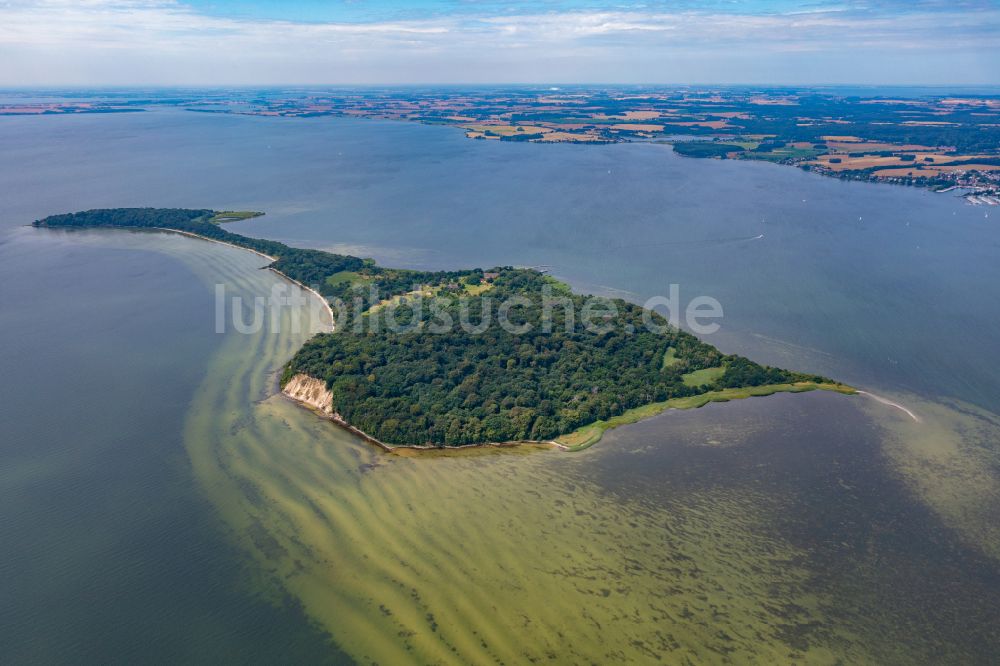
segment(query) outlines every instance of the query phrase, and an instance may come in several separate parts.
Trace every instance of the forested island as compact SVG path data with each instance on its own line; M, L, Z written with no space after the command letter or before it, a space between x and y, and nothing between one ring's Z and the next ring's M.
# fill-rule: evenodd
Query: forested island
M327 407L336 421L385 446L448 447L507 442L561 442L564 448L593 444L604 430L673 407L699 406L707 402L785 391L824 389L852 393L853 389L821 377L761 365L740 356L724 354L651 311L619 299L598 299L573 293L568 286L536 270L510 267L433 272L386 268L368 259L288 246L279 242L246 237L223 229L221 223L258 214L184 209L123 208L94 210L48 217L33 223L39 227L105 227L173 230L239 246L272 257L269 267L316 291L340 312L335 332L316 335L295 354L283 372L282 385L306 376L323 384Z

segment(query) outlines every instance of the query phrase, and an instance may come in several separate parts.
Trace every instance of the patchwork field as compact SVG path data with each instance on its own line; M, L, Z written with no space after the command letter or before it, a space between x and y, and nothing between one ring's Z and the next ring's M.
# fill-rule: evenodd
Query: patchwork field
M916 153L918 162L935 163L980 157L1000 160L1000 106L991 96L902 98L877 95L854 97L827 90L672 89L668 87L638 89L625 87L571 90L435 91L406 95L395 92L305 92L299 97L270 98L261 94L226 112L268 116L350 116L455 125L470 139L556 143L612 143L653 139L672 140L673 135L691 135L718 143L740 146L744 151L688 150L683 155L757 160L817 168L817 173L837 175L850 170L853 176L872 180L912 178L911 172L935 173L934 183L925 178L904 184L939 187L960 186L987 193L1000 194L1000 182L994 167L916 169L916 164L899 157ZM189 102L191 110L197 110L198 102Z
M915 158L907 160L899 155L884 156L878 155L865 155L854 157L847 154L828 154L819 156L809 163L825 167L835 172L883 167L908 167L912 168L918 165L935 168L942 171L967 170L978 168L991 171L997 167L987 165L977 166L969 164L961 165L946 165L950 162L969 160L986 157L981 155L949 155L938 152L918 153L920 152L908 153Z

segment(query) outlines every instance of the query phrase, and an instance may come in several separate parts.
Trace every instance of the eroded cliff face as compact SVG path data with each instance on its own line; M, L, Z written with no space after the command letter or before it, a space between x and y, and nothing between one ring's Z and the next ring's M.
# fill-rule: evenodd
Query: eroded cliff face
M305 374L300 373L292 377L283 388L283 393L293 399L310 406L327 415L334 415L332 404L332 394L326 386L325 382Z
M302 373L293 376L281 391L288 397L315 410L335 423L364 440L390 452L407 449L418 450L439 450L439 445L432 444L420 445L396 445L386 444L346 422L341 415L334 411L332 393L323 381ZM524 444L536 445L542 444L564 449L568 448L555 442L517 441L464 445L450 448L457 449L490 446L512 446Z

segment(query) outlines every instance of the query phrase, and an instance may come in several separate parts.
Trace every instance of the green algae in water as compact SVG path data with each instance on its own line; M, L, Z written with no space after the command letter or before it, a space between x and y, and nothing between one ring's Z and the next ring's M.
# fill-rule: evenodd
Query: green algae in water
M781 637L793 647L841 644L834 652L841 656L855 644L866 646L875 663L990 663L1000 641L997 629L1000 616L1000 568L988 549L993 522L968 513L956 521L936 496L924 493L901 469L899 460L920 460L908 451L894 452L891 431L898 427L896 414L913 423L905 414L870 401L843 400L829 394L814 393L795 396L779 395L765 401L712 405L699 412L674 413L621 430L603 443L601 461L586 468L609 493L630 498L642 497L663 506L686 506L690 498L724 489L744 498L756 497L757 510L768 517L758 535L787 542L804 556L795 564L810 572L806 585L778 590L768 605L769 623L782 625ZM928 468L940 486L980 508L980 517L990 515L989 495L963 482L968 476L949 478L943 467ZM810 594L822 600L822 622L804 622L782 616L781 605ZM929 432L931 440L949 441L932 411L922 402L905 402L921 415L920 430ZM966 461L960 468L988 476L989 468ZM970 447L976 440L964 434L961 439ZM858 408L870 407L872 419Z
M975 658L985 645L964 649L948 636L930 648L920 635L928 626L907 609L892 610L895 601L919 602L920 596L866 598L851 577L866 566L877 573L877 564L860 556L831 573L819 530L807 522L824 518L818 506L798 506L801 523L782 521L797 500L822 497L808 492L808 480L793 488L754 471L754 465L768 463L731 455L720 468L701 470L685 457L683 471L707 472L705 484L651 483L645 492L634 492L596 473L629 454L614 446L575 455L534 449L477 451L473 454L411 457L383 454L276 394L276 373L306 336L291 331L286 315L282 327L252 335L229 334L210 366L189 415L185 441L197 476L236 540L253 559L257 589L277 600L290 593L333 642L359 662L398 663L788 663L911 663L936 654ZM275 275L235 268L223 276L231 291L248 296L268 293ZM710 450L744 454L746 433L721 430ZM893 552L898 562L912 564L909 573L930 575L933 563ZM613 443L649 422L608 435ZM644 440L646 449L670 446L660 438ZM870 525L849 537L862 545ZM757 419L755 429L766 435L772 426ZM712 406L716 415L733 405Z

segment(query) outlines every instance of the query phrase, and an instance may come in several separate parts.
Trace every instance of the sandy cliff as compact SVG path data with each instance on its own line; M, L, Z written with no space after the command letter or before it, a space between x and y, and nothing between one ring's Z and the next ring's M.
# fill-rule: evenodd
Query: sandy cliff
M283 389L283 393L293 399L314 408L327 415L333 416L332 394L323 381L314 378L308 375L300 373L292 377Z

